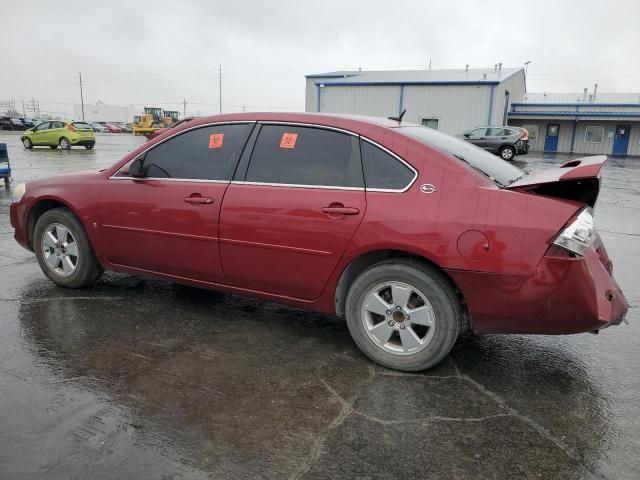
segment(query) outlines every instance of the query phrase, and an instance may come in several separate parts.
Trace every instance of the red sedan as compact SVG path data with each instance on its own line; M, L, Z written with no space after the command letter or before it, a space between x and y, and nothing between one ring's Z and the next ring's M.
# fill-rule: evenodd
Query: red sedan
M462 328L469 326L477 333L565 334L594 331L622 322L629 305L612 275L612 264L593 224L593 210L600 187L599 172L607 157L599 156L573 160L557 168L530 174L468 143L424 127L373 118L274 113L227 115L196 119L151 140L104 171L37 180L18 186L10 212L17 242L35 253L43 272L57 285L73 288L90 287L106 269L252 296L331 314L344 315L353 339L367 356L385 366L406 371L424 370L440 362L452 348Z
M107 129L109 133L122 133L122 129L115 125L106 123L105 126Z

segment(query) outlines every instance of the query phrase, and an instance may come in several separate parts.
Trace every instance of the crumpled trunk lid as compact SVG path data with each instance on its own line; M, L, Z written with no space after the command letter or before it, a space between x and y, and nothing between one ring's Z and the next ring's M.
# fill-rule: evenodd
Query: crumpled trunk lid
M600 171L607 159L607 155L599 155L570 160L559 167L533 172L527 175L506 187L507 189L540 195L577 201L593 207L598 197L600 186Z

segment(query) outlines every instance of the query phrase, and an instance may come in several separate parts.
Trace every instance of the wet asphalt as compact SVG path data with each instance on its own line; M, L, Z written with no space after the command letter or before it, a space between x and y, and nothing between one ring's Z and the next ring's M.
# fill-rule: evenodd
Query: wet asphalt
M596 211L596 225L613 260L615 275L630 301L629 323L594 334L559 337L499 335L461 338L441 366L421 374L402 374L371 364L354 346L342 319L243 298L116 274L106 274L94 289L75 291L56 287L43 276L33 255L15 244L8 214L11 193L0 186L0 479L183 479L323 478L538 479L640 479L640 286L640 158L610 159L603 172L603 187ZM99 134L95 150L23 150L15 132L1 132L0 141L8 144L16 183L68 171L98 169L109 165L145 140L124 134ZM520 156L518 165L532 170L556 165L567 159Z

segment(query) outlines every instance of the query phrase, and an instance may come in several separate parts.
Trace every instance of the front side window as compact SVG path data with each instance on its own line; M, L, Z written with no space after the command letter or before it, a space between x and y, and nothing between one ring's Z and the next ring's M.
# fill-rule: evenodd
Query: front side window
M476 128L466 133L465 136L468 138L478 138L485 137L487 133L487 129L485 128Z
M401 191L407 188L411 183L415 176L415 172L406 165L390 154L366 141L361 141L361 147L362 157L365 174L365 183L367 189L372 189Z
M245 181L252 182L276 184L340 187L363 187L362 169L359 152L357 137L336 131L318 128L283 125L263 125L256 141L246 175Z
M204 127L188 131L171 138L161 143L146 153L143 161L145 177L154 178L194 179L207 180L230 180L235 166L254 124L230 124Z
M46 122L39 125L34 129L37 131L41 131L49 129L50 122Z
M587 126L585 130L585 143L603 143L604 139L604 127L600 126Z

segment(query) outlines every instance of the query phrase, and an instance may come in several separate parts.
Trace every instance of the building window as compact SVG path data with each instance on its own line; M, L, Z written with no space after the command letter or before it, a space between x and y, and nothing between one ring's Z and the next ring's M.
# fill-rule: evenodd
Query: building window
M528 133L530 141L531 140L537 140L538 134L538 126L536 125L522 125L522 128L526 129Z
M435 118L423 118L421 124L422 122L422 125L432 129L437 130L439 129L439 119Z
M604 139L604 127L598 126L587 126L585 130L585 137L584 139L585 143L603 143Z

